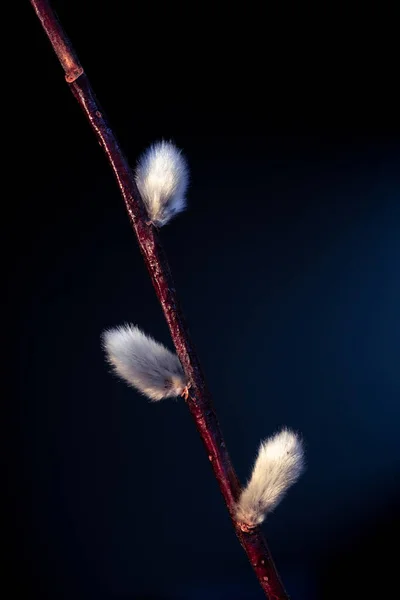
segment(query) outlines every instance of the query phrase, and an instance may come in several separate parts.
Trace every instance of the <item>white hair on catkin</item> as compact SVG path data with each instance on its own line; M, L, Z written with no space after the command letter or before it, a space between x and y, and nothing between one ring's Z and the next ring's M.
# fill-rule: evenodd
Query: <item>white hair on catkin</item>
M186 205L185 195L188 185L189 175L186 161L180 150L170 142L162 141L154 144L147 149L139 159L136 169L135 176L138 189L144 202L150 219L154 225L160 227L166 224L177 214L185 209Z
M250 528L260 525L264 520L267 514L276 507L290 486L296 482L304 470L304 453L302 443L298 435L284 427L282 431L267 439L261 443L256 461L255 461L251 477L247 485L242 492L236 507L236 517L238 522Z
M138 327L131 325L126 325L107 330L102 335L102 342L108 361L116 373L130 385L152 400L157 401L169 397L175 397L183 394L187 386L186 378L180 362L177 356L171 352L164 346L142 332Z

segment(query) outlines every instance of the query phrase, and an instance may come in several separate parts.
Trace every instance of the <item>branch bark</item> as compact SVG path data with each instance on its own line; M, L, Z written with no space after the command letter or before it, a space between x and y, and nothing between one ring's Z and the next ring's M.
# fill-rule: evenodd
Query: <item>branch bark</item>
M55 51L64 70L67 83L86 116L112 168L122 195L146 265L169 327L171 335L176 351L190 382L190 394L187 404L204 445L233 523L234 530L247 555L265 595L271 600L289 600L286 593L261 530L257 528L244 532L234 518L235 504L241 491L240 484L231 462L216 414L177 296L167 259L159 238L157 230L149 223L146 211L139 194L132 171L106 118L95 96L89 81L77 57L52 8L47 0L30 0L33 7Z

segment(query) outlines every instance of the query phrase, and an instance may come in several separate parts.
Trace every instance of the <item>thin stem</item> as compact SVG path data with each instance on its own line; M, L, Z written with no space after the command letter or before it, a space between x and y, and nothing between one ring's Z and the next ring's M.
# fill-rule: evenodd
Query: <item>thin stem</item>
M190 382L190 394L187 403L201 437L233 523L236 534L250 561L265 595L272 600L288 600L265 540L259 528L244 532L234 518L235 504L241 491L240 484L231 462L222 434L213 405L178 299L165 253L161 244L157 230L149 223L145 209L137 189L132 171L113 132L108 124L87 77L82 68L70 43L47 0L30 0L33 7L45 30L65 72L67 81L76 99L83 110L105 152L118 183L131 223L136 234L139 246L169 327L172 339L178 355Z

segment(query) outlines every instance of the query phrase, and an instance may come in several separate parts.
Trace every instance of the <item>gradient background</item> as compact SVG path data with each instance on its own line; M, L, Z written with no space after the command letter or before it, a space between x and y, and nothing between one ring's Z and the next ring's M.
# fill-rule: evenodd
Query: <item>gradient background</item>
M202 31L199 53L163 43L148 14L122 2L96 9L96 3L54 2L131 164L152 140L171 137L185 152L191 168L189 209L161 232L184 310L213 396L232 459L243 482L247 478L260 440L285 424L302 432L306 446L308 471L264 526L278 568L293 599L380 598L394 590L398 568L393 561L398 535L400 452L399 424L400 280L400 140L395 113L379 109L363 122L356 98L343 83L334 110L319 102L322 120L307 97L322 98L324 83L315 77L316 96L307 85L303 72L292 65L303 85L284 92L268 66L269 89L249 85L252 76L233 34L218 46L215 31ZM170 347L169 335L109 167L65 82L60 68L31 9L27 6L29 60L18 61L28 108L20 115L26 144L24 168L19 174L19 193L7 225L13 237L6 256L7 275L5 332L9 332L6 378L13 384L7 400L4 498L8 501L3 539L8 558L1 585L13 584L4 597L64 599L253 600L264 597L236 539L206 456L183 401L168 401L153 406L109 373L99 344L103 328L132 321ZM185 35L195 34L194 21L190 21ZM209 51L219 47L212 59L204 51L204 40ZM338 115L348 101L347 119ZM144 29L149 47L138 40ZM155 60L150 50L154 47L162 54Z

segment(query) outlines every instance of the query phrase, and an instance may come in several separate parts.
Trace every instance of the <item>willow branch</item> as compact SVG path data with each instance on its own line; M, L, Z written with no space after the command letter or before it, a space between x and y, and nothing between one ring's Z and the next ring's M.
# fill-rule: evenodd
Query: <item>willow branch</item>
M235 505L241 490L237 476L232 465L210 395L180 306L168 263L157 231L149 221L143 204L137 189L132 171L106 118L95 96L89 81L77 57L52 8L47 0L30 0L33 7L43 27L64 70L67 83L86 116L99 142L103 148L117 181L142 254L167 322L175 348L190 383L190 393L187 404L204 445L233 523L236 534L247 555L265 595L272 600L289 600L287 596L262 533L258 527L244 532L234 517Z

